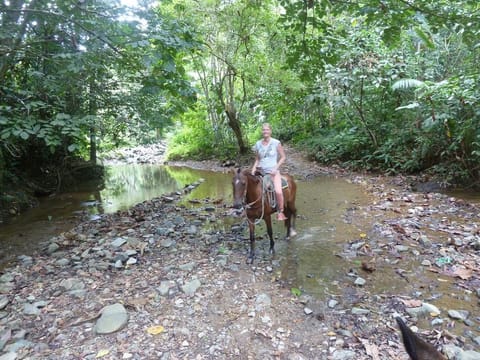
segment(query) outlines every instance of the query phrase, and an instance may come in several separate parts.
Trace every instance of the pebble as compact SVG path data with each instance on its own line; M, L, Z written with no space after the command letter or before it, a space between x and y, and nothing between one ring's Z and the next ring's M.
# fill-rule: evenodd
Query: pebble
M331 299L328 302L328 307L333 309L338 303L338 301Z
M357 277L354 283L355 285L360 286L364 286L366 284L366 280L360 277Z

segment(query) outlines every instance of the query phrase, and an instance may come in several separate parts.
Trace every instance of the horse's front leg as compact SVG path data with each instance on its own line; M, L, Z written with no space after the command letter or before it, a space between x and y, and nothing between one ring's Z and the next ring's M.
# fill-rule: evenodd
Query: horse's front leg
M255 256L255 226L253 222L249 220L249 228L250 246L250 250L248 255L247 262L249 264L253 264Z
M273 237L272 224L271 217L269 214L267 217L267 214L264 218L267 228L267 233L269 237L270 241L270 246L269 250L270 254L274 254L275 250L274 249L274 241Z

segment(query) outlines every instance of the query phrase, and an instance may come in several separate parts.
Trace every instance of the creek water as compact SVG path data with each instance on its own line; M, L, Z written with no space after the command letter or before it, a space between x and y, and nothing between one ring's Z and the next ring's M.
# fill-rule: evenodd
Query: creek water
M102 213L109 213L128 208L136 203L178 190L201 179L202 183L186 196L185 202L194 205L193 199L204 199L223 200L228 207L232 202L231 174L177 167L129 164L108 166L104 186L98 189L98 184L86 184L70 192L42 199L39 206L28 211L0 227L0 268L20 254L29 255L39 248L41 243L56 235L73 227L81 213L94 217ZM285 230L283 224L274 220L274 234L276 238L276 254L274 259L280 259L280 269L275 268L276 274L291 287L299 288L317 297L342 296L341 284L353 263L340 256L345 244L359 238L360 234L371 228L372 224L363 224L353 219L359 207L368 204L371 200L362 187L334 177L319 177L306 181L297 181L297 206L298 210L297 227L298 236L288 241L284 240ZM370 278L370 291L380 293L397 290L400 294L414 290L402 278L394 274L394 268L372 274ZM265 236L257 242L257 257L268 257L268 241ZM230 218L218 226L228 227L243 220L236 218ZM256 229L257 237L267 234L262 222ZM246 250L248 234L245 228L244 236ZM444 298L450 301L458 296ZM427 283L429 274L425 274Z
M110 213L128 208L136 203L178 190L201 179L205 181L186 196L185 200L210 198L217 200L222 199L229 206L232 202L231 174L180 167L129 164L108 166L104 186L100 190L98 184L92 183L84 184L70 192L41 199L38 207L29 210L0 227L1 261L5 262L20 254L29 255L44 241L55 235L72 227L77 220L80 213L86 213L93 217L102 213ZM310 181L298 182L297 202L298 214L297 225L298 237L288 242L283 240L285 231L282 223L274 222L274 231L278 256L286 256L294 260L285 269L292 277L304 278L303 273L331 275L337 271L345 271L333 254L338 250L338 244L351 238L361 230L352 225L344 218L345 210L350 207L367 203L369 200L360 187L343 180L330 177L320 177ZM259 254L267 253L268 241L259 240L257 245ZM257 226L256 232L257 236L267 233L263 223ZM238 218L227 219L227 226L240 221Z

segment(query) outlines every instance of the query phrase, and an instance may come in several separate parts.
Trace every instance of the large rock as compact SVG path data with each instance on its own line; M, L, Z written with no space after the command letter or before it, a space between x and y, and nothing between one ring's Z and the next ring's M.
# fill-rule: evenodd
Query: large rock
M129 316L126 310L122 304L116 303L118 304L108 305L102 309L100 318L98 319L94 328L95 333L100 334L109 334L120 330L125 327L128 321Z

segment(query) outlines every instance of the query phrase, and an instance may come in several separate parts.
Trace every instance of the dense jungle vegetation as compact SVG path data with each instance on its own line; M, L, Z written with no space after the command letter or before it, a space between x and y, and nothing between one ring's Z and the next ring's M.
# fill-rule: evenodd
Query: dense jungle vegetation
M40 194L56 190L69 179L85 173L86 166L97 163L97 154L123 146L169 139L169 156L173 158L231 158L238 154L246 154L259 135L259 124L265 120L273 124L275 137L305 149L319 162L388 173L420 173L438 176L445 184L476 185L480 178L480 97L479 60L480 4L472 0L383 0L324 1L320 0L236 0L232 1L190 0L139 1L131 6L114 0L2 0L0 6L0 177L2 200L7 201L14 184L26 184Z

